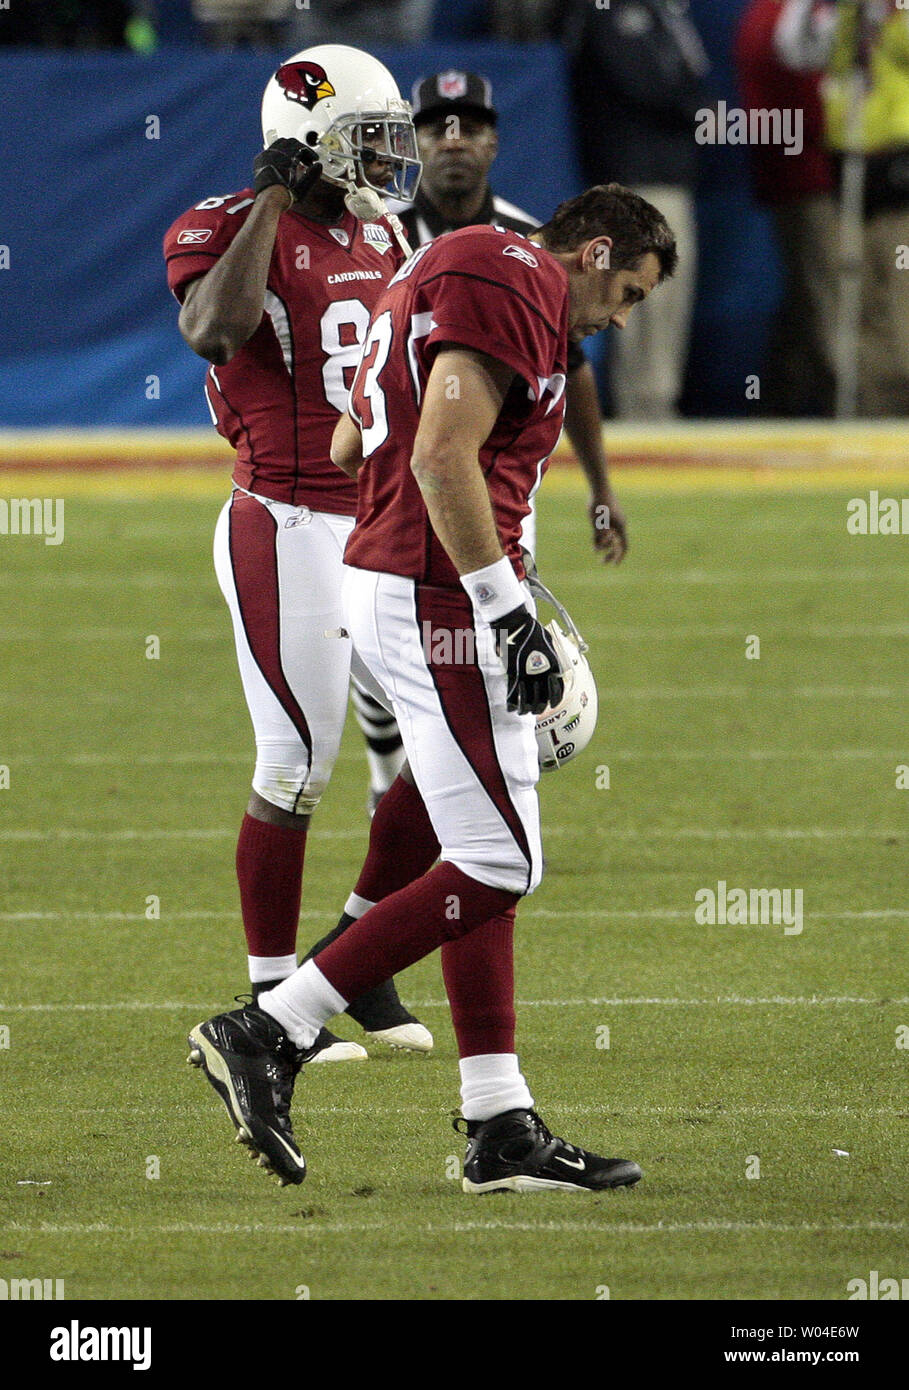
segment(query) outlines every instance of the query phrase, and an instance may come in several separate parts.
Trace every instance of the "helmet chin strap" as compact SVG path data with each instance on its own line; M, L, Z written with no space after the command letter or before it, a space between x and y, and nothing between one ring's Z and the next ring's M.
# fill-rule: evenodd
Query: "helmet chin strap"
M383 215L385 211L384 201L376 191L367 187L359 187L351 181L348 186L348 191L345 195L344 201L348 210L359 219L366 221L375 220Z
M407 260L414 254L407 239L402 225L397 215L389 211L385 202L378 192L368 187L359 187L351 181L344 199L345 205L350 212L360 220L371 221L384 217L391 227L400 248Z

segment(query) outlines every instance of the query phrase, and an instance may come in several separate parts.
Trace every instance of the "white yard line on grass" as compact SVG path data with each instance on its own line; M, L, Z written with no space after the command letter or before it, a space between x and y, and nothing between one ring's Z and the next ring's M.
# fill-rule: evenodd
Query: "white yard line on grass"
M644 828L600 826L587 826L583 833L612 841L648 839L715 839L828 840L849 839L870 840L882 837L900 838L907 833L905 827L703 827L696 826L676 827L648 826ZM98 841L143 841L151 839L204 840L237 837L236 827L136 828L101 830L54 826L46 829L23 828L0 831L0 842L55 840ZM318 837L328 840L363 840L365 828L320 829ZM577 827L569 824L553 824L545 828L545 836L577 835Z
M528 908L521 913L522 919L541 917L570 920L574 919L647 920L693 920L692 909L646 909L642 910L600 909L564 909ZM840 920L873 920L909 917L909 908L897 909L874 909L858 911L829 911L819 910L804 914L805 921Z
M730 570L702 570L694 569L641 571L623 570L616 582L618 588L633 585L653 585L664 589L687 585L695 586L726 583L757 588L766 583L790 585L801 583L834 583L838 586L851 583L906 581L906 568L890 566L832 569L807 567L803 569L760 568L756 565ZM558 584L568 587L587 587L602 590L604 583L603 575L593 569L561 571Z
M700 760L723 763L737 759L756 760L781 760L792 761L809 760L829 761L904 758L907 749L861 748L827 749L743 748L713 748L709 749L656 748L652 749L617 749L610 752L610 761L653 761L666 762Z
M522 914L522 920L541 918L565 920L689 921L696 926L693 909L645 909L637 910L528 908ZM40 911L0 912L0 923L19 924L68 921L93 922L142 922L150 920L144 912L74 910L70 912ZM825 921L870 921L909 918L909 908L899 909L892 908L855 911L818 911L804 914L804 920L815 924ZM238 915L238 909L230 909L171 912L164 911L154 921L173 922L232 919ZM314 911L301 912L300 920L324 920L329 913Z
M122 640L139 643L144 647L146 635L146 629L138 626L134 628L125 627L111 628L89 628L58 630L50 628L44 631L34 628L28 629L0 628L0 642L17 641L46 641L54 645L66 642L118 641ZM166 623L158 632L167 640L195 643L202 641L223 641L233 647L233 638L229 628L217 629L195 629L175 630Z
M701 638L728 638L741 640L746 632L743 623L714 625L694 624L680 624L660 626L594 624L584 623L584 636L601 640L663 640ZM836 638L909 637L909 623L877 624L779 624L760 621L759 625L768 642L773 638L787 636L797 637ZM138 633L134 630L128 634L138 641Z
M664 626L585 624L585 636L602 640L656 640L728 638L740 640L746 630L743 624L680 624ZM144 643L146 636L145 627L130 627L54 629L18 628L0 628L0 642L47 642L56 645L66 642L122 641ZM761 622L762 635L768 640L777 637L856 638L909 637L909 623L873 624L766 624ZM234 640L229 628L175 630L165 625L161 632L168 640L192 643L222 641L232 649Z
M889 583L895 580L905 581L907 571L899 566L882 565L871 567L816 568L810 567L792 569L752 566L723 570L676 569L624 570L616 581L617 587L651 585L662 590L683 585L729 584L752 588L768 583L791 585L802 583L836 583L839 587L853 583ZM169 570L118 572L116 578L117 587L185 589L196 591L209 582L208 574L183 573ZM109 593L112 583L110 571L83 570L60 573L48 570L29 574L26 582L31 586L50 586L57 590L67 588L81 589L96 588ZM587 569L561 572L559 582L567 586L603 589L604 575L592 567ZM0 586L14 586L21 590L24 581L22 573L5 572L0 575Z
M664 748L610 750L609 759L614 762L645 761L670 762L689 761L727 762L737 760L832 761L902 759L906 754L906 748L874 748L868 747L833 749L744 748L737 746L705 749ZM83 753L61 756L28 753L7 755L10 762L19 765L111 766L115 767L205 765L219 766L226 764L251 765L255 756L249 752L228 753L188 751L184 753L127 754L111 753ZM359 763L364 759L360 750L342 750L336 762Z
M677 686L660 686L635 688L606 686L600 692L600 699L631 700L703 700L753 697L758 695L776 698L829 699L855 700L862 699L903 699L909 696L909 687L883 685L855 686L822 686L770 687L756 683L745 685L722 685L693 687Z
M870 1118L903 1117L906 1109L894 1107L873 1107L860 1105L833 1107L762 1106L744 1107L725 1107L721 1110L694 1108L690 1106L627 1106L617 1102L598 1105L558 1105L558 1116L613 1118L674 1116L698 1123L714 1119L750 1117L831 1118L864 1121ZM393 1106L371 1105L326 1105L315 1103L308 1097L306 1103L307 1122L316 1122L324 1117L344 1115L367 1117L376 1115L389 1116L418 1113L430 1120L446 1119L449 1111L434 1112L422 1103L407 1103ZM111 1114L148 1116L159 1113L195 1113L194 1106L187 1103L176 1106L125 1106L67 1107L67 1113L71 1115Z
M692 700L697 701L764 696L776 699L796 698L810 700L817 699L870 700L906 699L909 695L909 687L887 685L778 687L756 684L732 685L628 687L606 686L600 692L600 700ZM129 691L99 691L83 697L83 703L102 703L106 706L134 704L135 696ZM0 697L0 706L14 707L21 714L22 698L20 694L9 693ZM42 701L46 706L59 702L59 696L55 694ZM197 698L193 692L183 692L184 703ZM30 700L33 707L39 703L34 695Z
M909 1223L878 1221L831 1223L782 1223L767 1221L707 1221L646 1223L623 1221L594 1220L591 1216L582 1221L543 1220L532 1222L498 1220L433 1223L416 1222L410 1229L410 1234L447 1235L488 1230L508 1230L532 1232L568 1232L602 1237L605 1233L634 1235L665 1234L703 1234L759 1232L816 1235L833 1235L866 1232L901 1232L909 1228ZM192 1235L361 1234L389 1231L390 1216L386 1221L321 1223L310 1220L296 1224L185 1223L116 1225L106 1223L30 1224L10 1222L0 1228L12 1234L47 1235L110 1235L134 1238L140 1235Z
M699 1122L730 1117L771 1117L852 1119L862 1121L872 1117L892 1117L905 1115L905 1109L895 1107L868 1107L861 1105L833 1107L761 1106L724 1108L720 1110L698 1109L691 1106L627 1106L617 1102L598 1105L558 1105L558 1115L608 1118L678 1116ZM422 1104L409 1104L395 1107L369 1106L325 1106L307 1103L307 1117L316 1120L323 1115L346 1114L365 1116L380 1114L393 1115L410 1111L427 1116L427 1107ZM100 1113L124 1113L124 1106L99 1107ZM135 1108L136 1114L147 1114L147 1106ZM87 1109L84 1113L98 1113ZM83 1113L78 1109L70 1113Z
M572 997L557 999L518 999L515 1006L525 1008L628 1007L706 1007L721 1006L744 1007L778 1006L791 1007L868 1006L909 1006L909 996L895 996L882 999L862 996L772 996L753 997L730 995L705 997L666 997L644 996L622 997ZM80 1002L42 1003L0 1003L0 1011L25 1013L56 1012L139 1011L203 1012L218 1006L216 1001L163 1001ZM413 1008L448 1008L448 1000L430 998L410 1001Z
M606 1223L599 1227L599 1235L605 1232L636 1235L655 1234L692 1234L760 1232L796 1234L841 1234L876 1231L896 1232L906 1230L909 1223L903 1222L804 1223L798 1224L763 1221L697 1221L648 1224L630 1222ZM512 1222L492 1220L454 1223L450 1229L456 1233L501 1229L525 1231L549 1230L582 1233L591 1229L591 1222Z

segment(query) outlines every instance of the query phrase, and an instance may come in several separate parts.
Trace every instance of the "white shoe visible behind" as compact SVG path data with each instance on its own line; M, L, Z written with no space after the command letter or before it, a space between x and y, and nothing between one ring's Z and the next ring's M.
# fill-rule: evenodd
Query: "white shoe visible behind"
M360 1061L368 1060L368 1054L365 1048L355 1042L335 1038L333 1042L316 1053L306 1065L309 1066L320 1063L326 1063Z
M418 1022L411 1022L384 1029L368 1032L368 1036L385 1043L395 1049L426 1053L432 1050L434 1041L432 1035L426 1027Z

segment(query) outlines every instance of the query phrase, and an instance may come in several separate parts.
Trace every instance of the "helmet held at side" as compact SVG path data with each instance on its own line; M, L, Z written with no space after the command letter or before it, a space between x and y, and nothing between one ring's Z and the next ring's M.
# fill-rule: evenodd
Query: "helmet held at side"
M554 646L563 680L563 692L558 704L547 708L536 716L535 731L540 769L544 772L558 768L575 757L587 747L595 731L598 714L598 701L596 683L586 655L588 647L566 609L540 579L532 555L524 548L522 555L528 588L534 599L541 599L553 607L564 624L564 628L554 619L544 627Z
M596 684L585 654L586 646L580 639L577 630L564 632L557 621L553 620L545 626L557 654L564 685L562 696L556 707L549 707L536 717L536 738L541 771L548 771L560 767L585 749L593 736L598 717L598 701Z

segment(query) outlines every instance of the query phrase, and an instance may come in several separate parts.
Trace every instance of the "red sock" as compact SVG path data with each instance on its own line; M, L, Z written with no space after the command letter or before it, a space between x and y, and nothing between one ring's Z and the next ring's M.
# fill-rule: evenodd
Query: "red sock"
M444 943L441 949L442 970L460 1057L515 1052L515 1018L514 1000L513 936L515 911L514 907L464 936Z
M514 906L519 895L484 886L449 863L441 863L416 881L385 898L314 957L315 964L345 1000L354 1000L439 947L445 941L461 937Z
M371 823L368 854L354 890L356 894L368 901L376 903L419 878L429 870L439 857L440 847L420 793L416 788L399 775L379 803Z
M246 813L242 823L237 846L236 869L240 892L242 914L249 955L262 957L291 955L295 950L301 899L302 876L306 839L306 827L288 828L261 821Z

